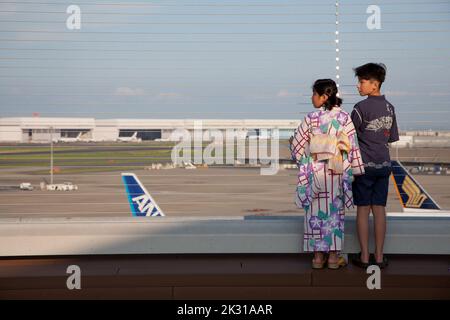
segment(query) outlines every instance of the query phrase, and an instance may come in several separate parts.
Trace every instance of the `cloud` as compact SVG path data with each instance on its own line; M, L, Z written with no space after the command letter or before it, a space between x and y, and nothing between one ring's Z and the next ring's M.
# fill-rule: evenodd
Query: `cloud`
M162 92L157 95L157 98L162 99L168 99L179 98L182 96L178 93L170 92Z
M432 92L428 95L436 97L445 96L450 96L450 93L448 92Z
M416 93L407 91L387 91L385 92L386 96L413 96L417 95Z
M339 94L342 96L356 95L360 96L359 95L356 90L354 91L349 91L345 89L341 88L339 88Z
M135 88L135 89L127 87L120 87L116 89L114 94L117 96L142 96L146 94L144 90L140 88Z
M305 96L301 94L296 92L290 92L290 91L286 89L282 89L277 92L263 93L250 93L244 94L244 97L251 100L273 100L277 98L297 98Z
M17 87L13 87L9 90L10 94L15 95L23 95L27 93L21 88Z
M302 95L298 93L294 93L290 92L286 89L282 89L277 93L277 97L282 98L284 98L301 97Z
M0 17L18 17L18 14L14 12L9 12L12 11L18 11L18 8L17 4L9 4L6 3L2 4L2 12L0 12Z

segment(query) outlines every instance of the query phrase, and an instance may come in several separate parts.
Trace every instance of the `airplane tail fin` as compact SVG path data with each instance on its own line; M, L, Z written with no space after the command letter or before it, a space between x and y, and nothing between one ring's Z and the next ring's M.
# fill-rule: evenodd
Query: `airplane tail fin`
M440 206L436 202L425 190L413 177L403 165L398 161L392 160L392 170L393 174L392 176L394 184L404 210L408 211L420 209L421 210L441 210Z
M151 196L140 181L135 174L131 173L122 173L122 180L125 186L126 191L131 210L133 216L166 216Z

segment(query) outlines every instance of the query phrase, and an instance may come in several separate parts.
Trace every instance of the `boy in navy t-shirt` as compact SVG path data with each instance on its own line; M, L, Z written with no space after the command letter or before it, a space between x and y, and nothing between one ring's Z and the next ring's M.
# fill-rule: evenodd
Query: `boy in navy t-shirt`
M376 264L381 268L387 267L387 259L383 255L383 248L386 230L386 206L391 166L388 144L399 140L395 111L393 107L380 92L381 86L385 79L386 73L386 67L382 64L369 63L353 69L358 80L358 91L361 96L367 96L367 99L361 101L356 104L351 115L358 137L358 141L365 170L365 175L355 177L352 188L353 190L354 202L357 207L357 229L361 250L361 254L352 261L357 265L366 268L371 264ZM371 210L374 216L375 236L375 253L374 258L370 258L368 245L369 239L369 217Z

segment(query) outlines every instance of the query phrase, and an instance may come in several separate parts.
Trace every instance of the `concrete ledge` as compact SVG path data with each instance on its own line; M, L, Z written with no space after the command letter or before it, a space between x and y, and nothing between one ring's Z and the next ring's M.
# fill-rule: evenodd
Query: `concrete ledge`
M302 253L303 217L256 217L220 218L178 218L174 217L152 218L112 218L108 219L94 218L26 219L0 219L0 256L30 256L130 254L241 253ZM388 217L388 231L385 247L385 253L412 254L450 254L450 217ZM360 252L355 228L355 217L350 216L346 217L344 253L353 253Z

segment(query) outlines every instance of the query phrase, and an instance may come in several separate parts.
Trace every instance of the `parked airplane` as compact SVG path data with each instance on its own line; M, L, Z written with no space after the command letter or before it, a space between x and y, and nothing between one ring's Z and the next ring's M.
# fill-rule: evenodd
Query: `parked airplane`
M131 173L122 173L122 179L127 193L128 199L133 216L165 216L165 215L148 192L140 181L135 174Z
M128 137L118 137L117 140L119 142L141 142L142 140L142 139L137 137L138 132L136 131L135 131L132 136Z
M86 134L86 132L79 132L77 136L75 137L64 137L54 138L53 141L55 143L61 142L65 143L82 142L101 142L101 140L94 140L93 138L89 138Z
M398 161L393 160L392 163L392 178L404 212L423 212L441 210L441 207L436 202L414 178L406 168Z
M401 203L403 208L403 213L400 214L406 216L410 214L417 215L425 214L427 215L435 213L439 216L449 215L448 211L442 211L440 207L437 203L413 177L403 165L398 161L392 161L392 178ZM165 216L165 215L134 173L122 173L122 177L126 190L130 206L133 216ZM389 215L400 215L397 213L392 213Z
M78 137L62 137L54 139L53 138L53 142L57 143L58 142L77 142L81 141L82 132L81 132L76 136Z

